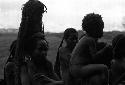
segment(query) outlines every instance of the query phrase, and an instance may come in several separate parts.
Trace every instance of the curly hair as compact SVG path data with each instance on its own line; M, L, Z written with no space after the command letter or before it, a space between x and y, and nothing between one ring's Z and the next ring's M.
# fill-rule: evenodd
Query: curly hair
M85 32L86 30L86 33L93 37L98 38L102 37L104 25L104 23L102 19L101 15L93 13L90 13L88 14L83 18L82 23L82 28Z

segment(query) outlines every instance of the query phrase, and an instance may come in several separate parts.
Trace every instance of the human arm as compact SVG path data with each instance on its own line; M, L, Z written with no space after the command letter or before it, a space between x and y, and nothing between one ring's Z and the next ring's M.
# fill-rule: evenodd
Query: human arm
M30 79L30 78L28 74L27 67L25 65L21 67L21 71L20 76L22 85L31 85L30 82L31 84Z
M61 79L60 66L60 61L59 54L59 50L57 53L56 60L54 64L54 71L56 75L57 73L57 76Z
M92 45L95 44L93 41L93 43L91 42L90 46L89 50L90 48L90 52L92 56L93 62L94 60L97 64L97 62L100 63L105 63L109 62L112 58L112 46L107 44L104 44L106 45L98 49L99 45L98 43L100 42L97 42L96 45ZM96 50L96 48L97 48L97 49ZM94 51L94 52L93 53L93 51Z
M47 76L52 79L56 80L60 80L60 79L56 73L55 72L52 64L49 60L47 66L48 69L47 72Z

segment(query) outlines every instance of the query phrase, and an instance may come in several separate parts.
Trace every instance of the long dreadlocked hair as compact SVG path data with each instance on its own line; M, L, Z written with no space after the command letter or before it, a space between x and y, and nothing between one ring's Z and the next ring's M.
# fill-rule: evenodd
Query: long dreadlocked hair
M64 34L61 42L58 48L56 59L55 66L54 64L54 69L56 73L59 77L61 79L60 67L59 54L59 50L62 46L63 45L63 41L69 37L72 33L77 33L77 31L73 28L67 28L64 32ZM58 68L58 66L59 66L59 67Z
M22 20L20 26L20 31L26 30L25 31L24 33L23 33L25 37L29 37L30 36L34 34L32 33L40 32L40 30L43 34L44 32L44 26L42 20L43 13L47 11L47 9L45 5L41 2L37 0L28 0L30 1L26 2L27 3L23 5L22 12Z
M43 25L42 20L43 13L46 12L47 9L45 5L41 2L37 0L30 0L24 4L22 10L22 18L19 30L17 42L18 44L17 48L21 49L20 48L20 46L22 50L19 50L17 51L19 52L21 51L23 53L20 55L24 56L22 54L24 54L23 52L24 48L24 44L28 41L26 40L31 37L34 33L41 32L44 34L44 28L41 26Z
M24 49L24 45L27 41L27 39L31 37L34 33L40 32L44 33L44 28L42 20L43 13L46 12L47 9L45 5L41 2L37 0L30 0L24 4L22 10L22 16L21 23L19 29L17 40L17 42L15 55L14 59L15 57L15 63L17 68L16 69L15 85L20 85L21 83L19 75L20 71L20 66L24 59L25 54Z
M41 42L42 45L41 46L42 50L46 50L46 52L49 48L48 42L47 41L44 36L45 35L39 32L37 33L36 33L30 37L24 45L26 45L24 47L24 51L29 55L32 57L31 55L36 47L37 43L37 41L40 41L41 39L42 44Z

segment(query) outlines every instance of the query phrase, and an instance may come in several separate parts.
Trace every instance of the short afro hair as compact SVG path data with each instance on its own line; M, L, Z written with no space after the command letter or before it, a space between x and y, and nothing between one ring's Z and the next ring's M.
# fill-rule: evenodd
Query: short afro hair
M104 25L104 23L102 19L101 15L93 13L90 13L88 14L83 18L82 23L82 28L85 32L86 30L86 33L93 37L98 37L96 38L101 37L103 36L99 35L99 33L103 31Z

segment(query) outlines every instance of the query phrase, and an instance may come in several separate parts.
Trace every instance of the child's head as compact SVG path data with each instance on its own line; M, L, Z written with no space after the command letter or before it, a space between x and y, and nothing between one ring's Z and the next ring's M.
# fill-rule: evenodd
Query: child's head
M35 33L31 38L29 38L25 44L25 52L28 52L25 54L31 55L31 56L35 54L33 54L35 50L38 50L40 53L40 50L42 54L42 51L46 51L47 53L48 49L48 46L49 48L48 43L44 37L44 35L43 34L38 32L39 33Z
M125 36L122 36L116 43L114 48L113 49L113 55L114 59L118 60L122 60L121 59L125 58Z
M86 33L90 36L94 38L101 38L103 35L104 22L103 21L101 15L93 13L89 13L91 14L87 14L82 21L82 28L85 32L86 30Z
M31 58L32 60L35 64L39 64L43 62L47 57L48 47L48 42L47 44L46 40L37 40L36 43L36 45L34 49L31 54Z
M34 19L35 21L36 17L38 20L38 18L42 18L42 15L47 9L46 6L41 2L37 0L29 0L29 1L25 3L22 9L22 14L23 18L29 18L30 21L33 21L30 19ZM46 10L44 9L46 8Z
M67 45L71 45L72 46L76 45L76 44L78 41L78 32L73 28L67 28L64 32L64 37L63 37Z
M28 0L28 2L27 2L23 5L22 12L22 16L20 26L19 30L20 29L21 36L22 36L26 38L31 37L34 33L39 32L43 32L44 34L44 25L42 21L43 13L46 12L47 8L46 7L41 1L37 0Z

